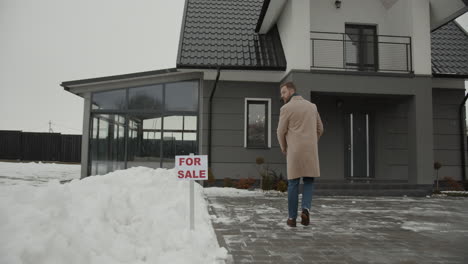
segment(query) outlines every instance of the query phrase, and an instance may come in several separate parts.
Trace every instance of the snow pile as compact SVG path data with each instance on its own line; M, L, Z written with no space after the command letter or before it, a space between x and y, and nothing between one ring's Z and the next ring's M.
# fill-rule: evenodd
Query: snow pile
M75 180L66 184L61 184L56 180L39 187L24 184L5 186L0 186L0 232L2 239L0 246L0 263L100 263L212 263L223 262L228 252L223 248L219 248L209 217L201 186L195 183L195 231L190 231L188 213L189 200L188 196L189 182L178 180L174 170L154 169L139 167L115 172L102 176L89 177L81 181Z
M61 181L65 181L80 178L80 173L81 165L60 164L48 163L36 163L32 162L28 163L0 162L0 184L16 184L25 181L34 184L40 184L57 179Z
M468 191L441 191L441 193L446 194L467 194L468 196Z
M439 230L444 226L448 226L448 224L444 223L446 224L437 223L425 222L417 221L419 222L413 221L405 221L401 226L402 229L410 230L415 232L426 231L432 231Z
M211 187L207 188L204 188L204 193L208 196L214 196L233 197L237 197L254 196L263 195L262 191L258 189L252 191L250 190L244 189L240 189L224 187Z

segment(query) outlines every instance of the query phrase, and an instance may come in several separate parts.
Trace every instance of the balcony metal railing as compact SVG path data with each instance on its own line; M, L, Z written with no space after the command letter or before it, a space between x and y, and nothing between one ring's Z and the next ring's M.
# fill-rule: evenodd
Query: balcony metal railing
M350 34L346 33L327 32L311 31L311 69L331 69L351 71L396 72L409 73L413 73L411 42L411 37L407 36L377 35Z

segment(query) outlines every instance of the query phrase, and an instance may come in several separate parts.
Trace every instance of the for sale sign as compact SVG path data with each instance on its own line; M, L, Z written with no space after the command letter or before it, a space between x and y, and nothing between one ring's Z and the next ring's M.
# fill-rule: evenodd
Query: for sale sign
M207 162L208 160L207 155L190 155L188 156L176 156L175 158L176 164L175 168L177 172L177 176L179 179L198 180L208 180L208 173Z

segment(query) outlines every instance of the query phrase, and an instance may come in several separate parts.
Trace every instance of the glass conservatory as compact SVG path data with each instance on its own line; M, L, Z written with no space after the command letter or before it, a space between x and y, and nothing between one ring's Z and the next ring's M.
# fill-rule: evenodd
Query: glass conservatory
M174 168L174 160L176 155L187 155L191 153L198 154L198 118L199 96L199 80L185 80L185 81L162 83L100 91L91 92L88 159L87 175L101 175L116 170L139 166L143 166L155 168Z

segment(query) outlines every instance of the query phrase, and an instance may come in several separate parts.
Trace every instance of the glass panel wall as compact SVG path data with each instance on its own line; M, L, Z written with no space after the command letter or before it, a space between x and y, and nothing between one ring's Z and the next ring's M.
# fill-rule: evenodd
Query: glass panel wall
M94 93L92 94L91 127L90 135L89 162L88 174L93 175L104 174L113 171L137 166L173 168L175 155L187 155L191 153L198 154L198 127L197 123L198 117L198 80L172 83L158 84Z
M128 145L128 153L127 168L141 166L155 168L159 168L161 161L161 144L162 122L161 114L132 114L129 120Z
M111 110L124 110L126 107L126 93L125 89L122 89L118 90L109 91L101 92L97 92L92 94L92 109L99 109L104 110L102 109Z
M165 97L165 107L167 111L191 111L196 112L198 108L198 83L191 81L189 82L184 82L172 83L166 84Z
M99 174L105 174L107 172L125 168L124 158L125 152L125 117L119 115L92 114L92 125L93 123L92 136L90 142L91 164L92 168L91 173L92 175Z
M174 167L175 156L180 155L188 155L191 153L197 153L197 121L197 116L193 115L169 115L164 117L163 149L163 158L164 156L162 167L165 168L170 168Z

